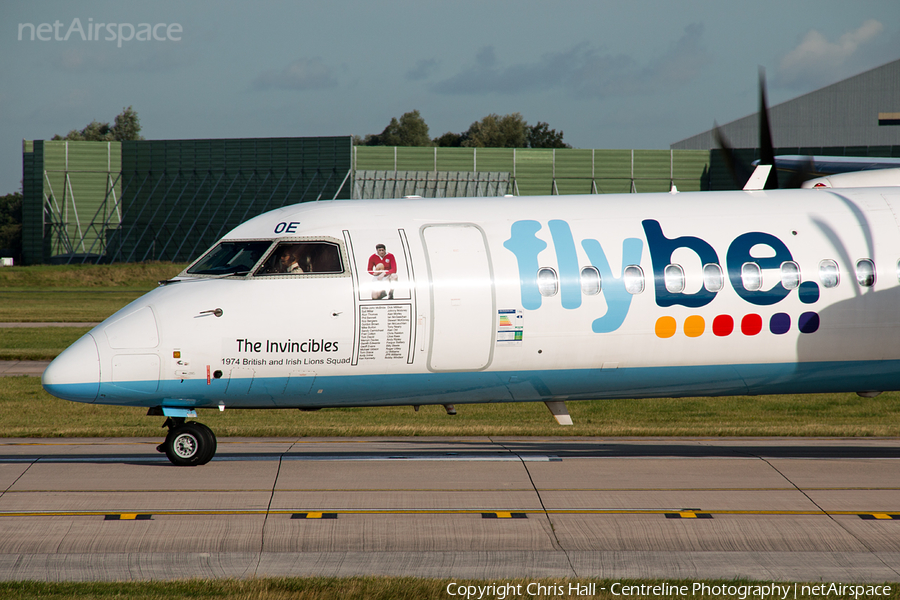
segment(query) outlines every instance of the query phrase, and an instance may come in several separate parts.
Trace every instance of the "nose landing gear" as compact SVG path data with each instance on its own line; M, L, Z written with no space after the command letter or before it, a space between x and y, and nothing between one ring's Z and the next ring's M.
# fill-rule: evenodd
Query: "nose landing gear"
M168 417L163 426L168 428L168 433L164 442L156 448L159 452L164 452L171 463L177 466L193 466L206 464L214 457L217 447L216 436L208 426L198 422L185 422L185 418L175 417Z

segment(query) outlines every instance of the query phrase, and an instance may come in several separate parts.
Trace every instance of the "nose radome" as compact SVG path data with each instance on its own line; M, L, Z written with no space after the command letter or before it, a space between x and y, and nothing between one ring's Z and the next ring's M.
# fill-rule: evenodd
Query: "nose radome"
M84 402L93 402L98 397L100 381L100 366L99 353L96 342L89 332L78 340L54 359L45 370L42 376L42 386L49 393L61 399Z

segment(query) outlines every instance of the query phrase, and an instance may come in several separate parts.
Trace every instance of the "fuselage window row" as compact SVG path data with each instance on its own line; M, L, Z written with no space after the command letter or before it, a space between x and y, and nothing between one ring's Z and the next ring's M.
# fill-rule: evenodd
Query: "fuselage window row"
M741 283L747 291L757 291L763 289L763 271L756 262L747 262L741 266ZM836 288L840 282L840 268L835 260L825 259L819 262L819 280L824 288ZM784 261L780 267L781 283L786 290L798 289L802 281L800 265L794 261ZM703 285L708 292L718 292L724 288L724 278L721 267L713 262L703 266ZM666 290L671 293L678 293L684 290L685 277L683 268L675 263L666 266L664 273ZM876 281L876 268L873 260L866 258L856 261L856 279L860 286L873 287ZM898 281L900 281L900 260L897 264Z
M545 297L555 296L559 291L559 276L553 268L547 267L540 267L537 273L538 292ZM602 280L599 270L593 266L581 268L580 275L581 292L585 295L598 295L602 289ZM627 265L624 270L623 276L625 288L627 292L634 295L643 292L645 284L643 271L639 265Z
M663 282L668 293L683 293L686 288L687 278L684 268L680 264L672 263L664 268ZM748 291L759 291L763 289L763 272L758 263L746 262L741 266L740 277L744 289ZM593 266L587 266L580 270L580 283L583 295L598 295L602 290L602 280L599 270ZM724 274L721 266L715 263L708 263L702 269L703 285L704 289L713 293L721 291L724 287ZM559 278L556 271L549 267L541 267L536 275L540 294L547 297L556 295L559 290ZM801 268L796 261L784 261L780 267L780 280L783 287L788 290L798 289L802 283ZM835 288L840 282L840 269L836 261L828 258L819 262L819 280L824 288ZM627 265L623 272L624 285L627 292L634 295L642 293L645 285L643 271L639 265ZM876 269L873 259L859 259L856 263L856 279L860 286L873 287L876 281ZM900 282L900 259L897 263L897 275Z

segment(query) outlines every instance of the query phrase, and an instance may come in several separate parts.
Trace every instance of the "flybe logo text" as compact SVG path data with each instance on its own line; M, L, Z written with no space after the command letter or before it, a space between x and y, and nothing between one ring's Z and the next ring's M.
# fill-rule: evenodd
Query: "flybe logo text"
M652 264L655 301L659 307L681 306L698 308L708 304L719 294L705 286L694 292L669 291L665 284L665 270L676 251L685 249L697 255L701 265L715 265L723 273L738 296L752 305L769 306L784 300L791 292L780 281L767 289L747 289L742 276L742 268L747 263L754 263L760 270L777 269L785 262L794 260L790 250L778 237L765 232L748 232L737 236L730 244L725 254L725 269L721 263L719 255L710 243L695 236L667 237L658 221L647 218L642 225ZM619 328L627 315L633 296L626 288L625 271L628 265L640 265L643 252L644 239L627 238L622 241L622 265L614 271L600 242L594 239L583 239L580 244L591 264L600 274L608 312L593 321L592 330L598 333L612 332ZM537 221L524 220L513 223L509 239L503 244L517 259L523 309L532 310L540 308L542 297L538 283L539 254L549 246L540 235L544 226ZM559 273L559 292L562 308L578 309L582 302L581 271L575 242L569 224L562 220L550 220L547 225L556 256ZM819 291L816 282L803 282L797 291L805 304L818 301Z

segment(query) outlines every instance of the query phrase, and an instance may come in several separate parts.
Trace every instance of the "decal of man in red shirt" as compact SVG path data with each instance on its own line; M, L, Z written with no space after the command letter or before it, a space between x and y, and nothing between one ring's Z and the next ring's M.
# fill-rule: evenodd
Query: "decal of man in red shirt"
M394 285L397 280L397 267L395 258L393 254L387 252L384 244L376 244L376 253L370 256L368 263L367 271L374 279L372 294L372 299L381 299L386 298L393 299Z

